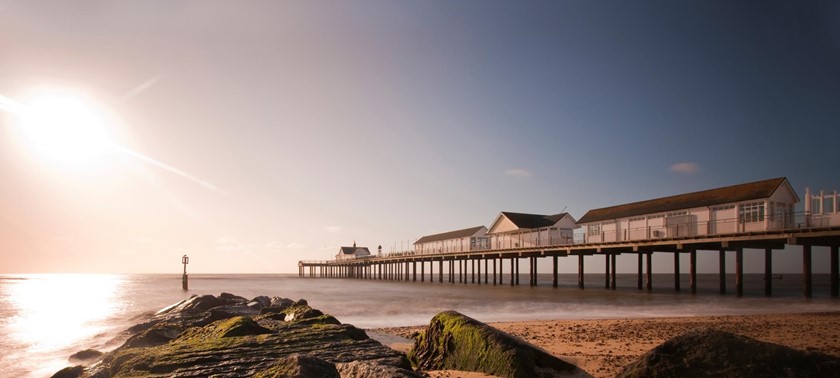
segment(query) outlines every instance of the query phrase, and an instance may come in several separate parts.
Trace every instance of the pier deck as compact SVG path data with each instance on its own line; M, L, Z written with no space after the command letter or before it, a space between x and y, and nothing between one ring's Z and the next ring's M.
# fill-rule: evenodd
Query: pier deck
M494 249L428 254L399 253L346 260L302 261L298 263L300 277L373 279L378 280L425 281L428 267L428 280L444 282L444 263L448 264L446 283L482 283L482 264L483 268L483 284L504 285L503 260L510 260L509 285L519 285L519 259L528 258L530 285L537 285L537 267L539 258L551 258L553 266L553 286L558 287L558 258L577 256L578 274L578 287L584 289L584 256L605 256L605 288L616 290L616 256L622 254L636 254L638 258L638 289L652 291L652 259L654 253L672 253L674 260L674 290L680 291L680 254L689 254L689 288L692 295L697 289L696 255L698 251L719 252L720 294L726 294L725 257L727 252L735 252L736 295L743 296L743 249L759 249L764 251L765 296L772 296L772 252L783 249L788 245L802 246L803 296L811 298L813 289L811 267L812 246L824 246L830 248L831 296L836 298L840 293L840 261L837 256L840 243L840 226L819 228L793 229L718 235L710 235L614 242L552 245L529 247Z

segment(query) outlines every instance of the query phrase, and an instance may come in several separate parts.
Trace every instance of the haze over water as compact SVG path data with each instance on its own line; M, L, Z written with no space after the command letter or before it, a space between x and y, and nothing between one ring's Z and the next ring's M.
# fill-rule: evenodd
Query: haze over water
M541 275L538 287L529 287L524 274L519 286L511 287L508 275L503 286L417 282L388 282L345 279L315 279L284 275L197 275L190 277L190 291L180 291L180 275L4 275L0 276L0 350L0 368L6 376L27 377L44 377L72 364L66 358L73 353L89 348L105 351L118 347L122 339L111 340L121 332L161 308L196 294L218 294L226 292L250 298L265 295L307 300L311 306L337 317L341 322L369 328L426 324L433 315L444 310L456 310L485 322L536 319L576 319L745 314L836 311L838 301L828 298L827 276L815 276L815 298L808 300L801 297L801 279L796 275L784 275L782 280L774 280L774 298L763 298L763 276L746 274L744 299L734 297L734 277L728 277L730 295L717 295L717 274L699 274L699 295L693 296L687 293L687 278L683 277L683 293L672 293L673 276L669 274L654 275L654 293L636 290L636 274L619 274L617 291L604 290L603 274L587 274L587 290L576 289L576 275L560 275L560 288L551 288L551 275Z

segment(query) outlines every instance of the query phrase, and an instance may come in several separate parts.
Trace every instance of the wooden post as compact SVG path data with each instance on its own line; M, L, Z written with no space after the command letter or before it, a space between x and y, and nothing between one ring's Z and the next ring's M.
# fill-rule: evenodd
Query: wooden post
M608 289L610 288L610 255L609 253L605 253L605 288Z
M475 284L475 280L476 268L475 266L476 260L472 258L470 258L471 276L471 283Z
M489 277L489 262L487 258L484 258L484 283L485 285L489 283L488 279Z
M495 286L497 283L497 263L496 258L494 258L492 259L493 263L493 285Z
M642 251L637 253L638 261L638 273L637 282L638 290L643 290L643 255Z
M720 248L719 253L719 290L721 295L726 294L726 262L725 255L726 251Z
M503 259L500 254L499 263L499 285L502 285L503 283L503 279L504 275L503 270L503 265L504 259Z
M616 254L612 254L611 257L611 290L616 290L616 279L617 273Z
M482 282L481 277L481 262L483 262L479 259L477 259L476 262L477 270L478 282L479 286Z
M554 255L556 256L553 256L553 272L552 270L553 276L553 287L558 287L558 256Z
M737 248L736 251L736 292L738 297L742 297L743 295L743 248Z
M836 298L840 292L840 260L838 260L838 245L830 246L830 267L831 277L830 281L831 287L830 291L832 297Z
M512 286L518 284L518 280L516 276L518 275L518 270L517 263L518 259L516 258L511 258L511 262L510 263L511 267L511 271L510 284Z
M765 296L769 297L772 296L772 249L766 247L765 252L765 271L764 275L765 283L764 281L765 291Z
M803 245L803 265L804 287L804 295L807 299L812 297L812 286L811 255L812 249L810 245Z
M697 277L696 250L690 250L690 288L691 294L696 294L697 290Z
M519 266L519 260L521 260L517 257L516 259L515 257L515 268L516 272L515 277L515 283L518 287L519 283L520 285L519 280L520 273Z
M646 290L649 292L653 291L652 290L652 258L653 252L651 251L647 252L646 267Z
M584 256L582 253L578 255L578 287L581 289L585 288L584 287Z
M420 274L421 282L425 282L425 265L423 261L421 259L420 264ZM415 268L415 282L416 280L416 266Z
M675 251L674 256L674 281L675 289L676 293L681 291L680 272L680 253Z

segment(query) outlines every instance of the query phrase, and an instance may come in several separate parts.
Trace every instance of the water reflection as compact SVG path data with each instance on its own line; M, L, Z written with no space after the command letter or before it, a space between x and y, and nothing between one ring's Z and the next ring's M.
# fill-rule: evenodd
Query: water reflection
M15 343L29 346L29 352L45 352L54 351L78 344L82 340L90 339L96 335L107 330L105 319L112 315L120 304L114 298L120 290L124 280L122 276L69 274L67 275L34 275L7 283L7 300L12 306L13 315L8 322L8 337Z

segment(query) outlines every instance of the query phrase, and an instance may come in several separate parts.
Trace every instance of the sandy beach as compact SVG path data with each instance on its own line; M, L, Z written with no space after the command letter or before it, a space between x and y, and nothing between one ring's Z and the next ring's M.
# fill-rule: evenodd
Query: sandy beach
M793 314L662 318L641 318L582 320L550 320L490 323L494 327L532 343L558 357L575 364L593 377L612 377L622 368L665 340L689 330L702 327L709 327L750 337L763 341L775 343L802 350L816 351L840 357L840 312ZM400 327L376 330L407 338L424 327ZM451 371L431 372L432 377L459 377L468 378L487 377L482 374ZM395 344L392 348L405 350L411 345Z

